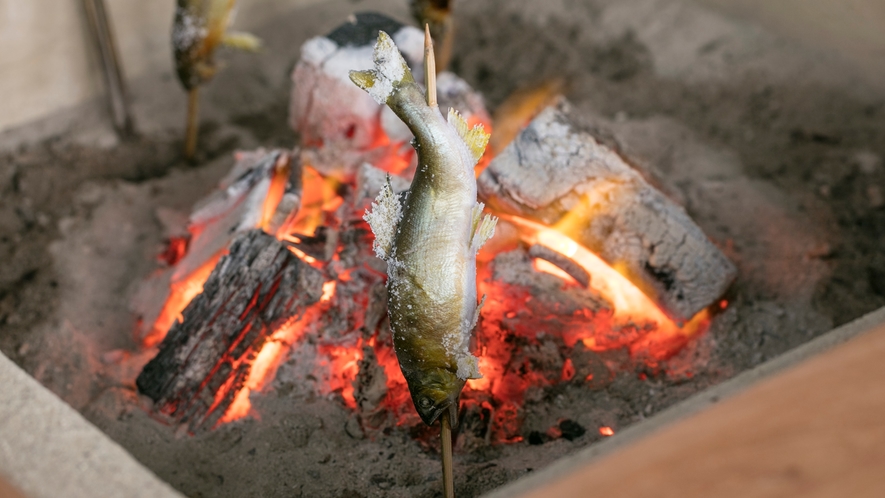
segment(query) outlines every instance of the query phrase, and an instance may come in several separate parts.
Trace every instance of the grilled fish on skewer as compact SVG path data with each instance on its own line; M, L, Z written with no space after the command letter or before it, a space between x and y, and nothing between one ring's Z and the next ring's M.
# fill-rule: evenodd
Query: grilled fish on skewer
M188 92L188 107L186 127L185 156L189 159L193 157L196 150L198 102L198 87L213 77L218 68L214 60L214 52L218 45L223 44L236 48L254 51L260 47L260 41L252 35L246 33L226 32L232 18L236 0L178 0L173 23L172 42L177 74L183 86Z
M381 193L366 218L376 236L375 251L388 265L388 310L394 335L394 345L401 369L408 383L414 404L423 421L430 425L445 412L453 426L457 423L458 399L467 379L480 377L477 358L469 352L470 337L478 316L476 289L476 252L493 233L496 219L482 214L483 205L476 202L476 185L473 169L488 143L488 134L479 126L470 129L462 117L452 109L446 119L440 112L431 92L426 101L424 91L416 82L396 46L386 33L381 32L374 52L374 70L350 72L351 79L381 103L386 103L413 132L418 156L417 173L402 203L388 186Z
M232 20L236 0L178 0L172 31L173 49L177 73L182 84L188 90L197 87L212 78L217 70L217 66L214 60L214 53L217 47L222 44L245 50L258 50L261 41L249 33L228 32L227 28Z

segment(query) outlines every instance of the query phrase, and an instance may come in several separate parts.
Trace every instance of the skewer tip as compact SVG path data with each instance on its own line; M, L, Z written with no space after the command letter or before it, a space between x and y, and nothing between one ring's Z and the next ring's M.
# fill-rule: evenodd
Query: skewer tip
M426 94L427 104L432 107L437 106L436 75L436 64L432 38L430 33L429 24L425 23L425 30L424 52L425 58L425 74Z

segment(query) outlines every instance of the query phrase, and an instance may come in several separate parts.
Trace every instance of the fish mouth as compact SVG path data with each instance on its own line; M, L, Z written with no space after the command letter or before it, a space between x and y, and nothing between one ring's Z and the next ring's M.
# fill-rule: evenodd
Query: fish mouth
M419 411L419 414L425 424L429 426L433 424L440 416L447 416L452 429L456 428L458 424L460 403L458 398L453 400L449 400L446 404L435 407L431 410L423 412Z

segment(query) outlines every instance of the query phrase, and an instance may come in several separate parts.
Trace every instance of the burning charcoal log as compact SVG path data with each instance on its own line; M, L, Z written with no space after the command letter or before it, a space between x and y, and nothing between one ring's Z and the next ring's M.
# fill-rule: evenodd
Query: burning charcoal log
M682 209L649 184L614 151L602 145L571 118L569 105L562 100L558 105L545 110L493 161L480 177L478 183L480 197L493 209L553 225L623 272L638 287L656 302L664 312L677 321L686 321L720 297L736 277L736 268L706 237Z
M355 175L362 164L368 162L384 170L399 173L414 163L414 152L409 143L412 138L411 132L387 107L377 104L370 96L353 85L348 78L348 70L371 69L374 44L380 29L391 35L411 69L420 68L423 62L423 33L414 27L406 26L381 14L361 13L326 36L310 39L302 46L301 57L292 74L293 86L290 103L290 126L301 135L302 142L307 146L304 152L305 162L327 174L335 173L348 177ZM480 95L461 79L450 73L439 74L438 89L440 110L445 114L449 107L456 107L468 121L489 123L490 119ZM414 71L417 80L421 81L422 71Z
M181 307L186 301L174 295L182 289L202 283L215 261L239 233L260 227L271 233L280 233L293 221L299 209L302 195L302 168L299 160L288 151L259 149L252 152L237 152L235 165L225 178L221 180L217 190L197 203L187 222L189 238L183 238L178 242L186 247L184 255L175 261L173 268L151 279L139 290L132 303L133 310L141 319L137 334L139 339L149 344L155 344L167 333L180 309L169 310L170 303L181 301Z
M161 344L159 354L145 366L136 383L140 392L154 400L158 411L187 426L192 432L202 428L211 428L223 415L249 374L250 360L276 328L304 313L306 307L318 301L322 294L323 279L321 273L297 258L279 241L260 230L253 230L239 236L231 246L229 254L222 258L206 282L202 293L192 300Z

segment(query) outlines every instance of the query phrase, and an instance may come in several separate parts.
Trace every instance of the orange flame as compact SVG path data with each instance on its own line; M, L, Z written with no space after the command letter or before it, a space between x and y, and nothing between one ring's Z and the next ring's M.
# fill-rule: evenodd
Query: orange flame
M710 316L706 309L682 326L671 320L615 267L611 266L569 237L565 223L550 228L521 218L503 217L517 227L514 241L543 245L564 255L586 270L592 276L590 285L613 309L594 314L588 310L568 323L559 324L565 344L570 348L580 341L587 349L598 351L627 346L633 355L653 362L668 358L709 325ZM526 363L512 367L512 348L486 330L492 326L482 322L477 337L483 342L477 350L483 378L468 380L465 400L472 396L492 411L494 441L516 442L522 439L518 431L517 412L527 386L545 386L560 382L592 382L595 375L583 373L579 378L571 359L567 357L555 372L539 372ZM320 339L317 345L317 376L323 394L339 393L345 405L353 409L357 407L354 384L363 355L363 345L371 346L386 375L388 392L384 404L399 425L420 423L410 400L410 395L391 344L383 342L377 331L370 337L360 334L344 334L331 344ZM332 307L341 305L335 297L351 280L350 269L336 269L337 278L324 283L322 297L300 318L276 330L251 361L250 373L219 423L229 422L254 414L250 400L251 393L264 391L291 350ZM299 242L298 236L312 236L320 226L341 223L339 209L344 201L340 179L324 176L312 168L304 166L302 206L293 222L276 233L279 238ZM525 316L526 305L536 296L511 293L480 278L495 254L489 254L480 261L477 281L489 298L482 312L483 320L513 323L539 318ZM171 298L155 327L165 333L190 300L197 294L217 261L216 257L182 282L173 286ZM379 168L395 173L407 168L415 152L382 136L372 146L387 148L387 153ZM264 207L261 226L265 227L281 198L288 174L277 170ZM577 285L573 277L547 261L535 259L534 269L560 277L566 285ZM299 258L317 268L325 269L327 262L318 260L295 248L289 247ZM514 114L521 120L526 109L537 112L535 103ZM604 437L615 434L609 426L598 429ZM477 175L492 157L488 153L477 168ZM531 97L550 96L546 89ZM513 248L501 245L495 252ZM154 344L163 338L158 334ZM724 309L728 302L718 304Z

